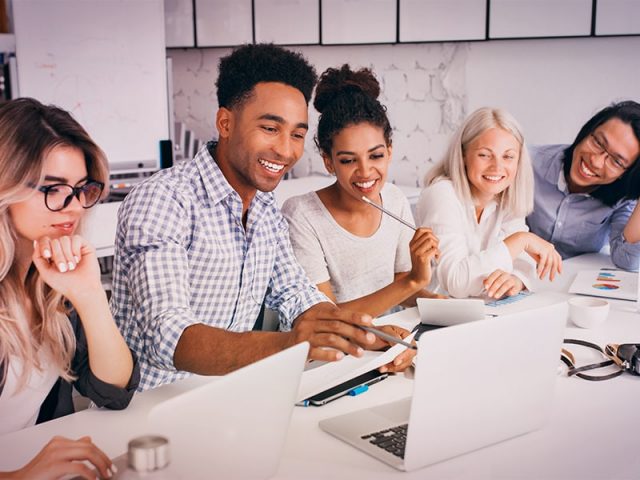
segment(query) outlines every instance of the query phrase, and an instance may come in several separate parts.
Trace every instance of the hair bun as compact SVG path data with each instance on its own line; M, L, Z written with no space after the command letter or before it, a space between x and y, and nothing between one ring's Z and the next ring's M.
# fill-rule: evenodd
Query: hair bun
M361 92L375 100L380 95L380 85L370 68L362 68L354 72L348 64L344 64L340 69L332 68L327 69L321 76L318 84L316 90L315 98L313 103L316 110L321 113L338 97L344 94L348 94L357 92Z

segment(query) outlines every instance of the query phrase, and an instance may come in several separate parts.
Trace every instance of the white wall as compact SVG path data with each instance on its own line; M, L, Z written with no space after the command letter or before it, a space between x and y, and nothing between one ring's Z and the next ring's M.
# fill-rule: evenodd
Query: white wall
M394 161L389 177L397 183L417 186L431 163L441 157L451 134L468 113L481 106L499 106L510 110L522 123L529 143L571 142L579 127L597 110L614 100L630 98L640 102L640 63L637 58L640 47L640 37L617 37L613 38L590 38L493 41L486 42L359 46L313 46L297 48L315 65L319 73L329 66L338 66L347 61L354 67L365 66L373 68L383 87L381 101L387 106L394 131ZM176 119L185 122L202 140L214 137L214 118L217 107L214 84L219 58L228 53L228 49L170 50L174 68L174 95ZM293 171L296 177L325 171L309 135L305 154ZM311 134L315 132L317 113L310 107Z
M498 41L472 44L467 65L468 111L486 105L501 106L511 111L521 123L530 143L570 143L586 120L603 107L615 100L631 99L640 102L640 37L609 37L542 40Z

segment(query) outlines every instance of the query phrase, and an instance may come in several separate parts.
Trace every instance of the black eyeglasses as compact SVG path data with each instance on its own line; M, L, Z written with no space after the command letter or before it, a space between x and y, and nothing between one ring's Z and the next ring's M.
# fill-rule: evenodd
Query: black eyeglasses
M613 170L622 172L628 168L622 161L619 157L611 153L605 148L603 144L593 132L589 134L589 136L591 147L597 155L605 154L605 160L609 160L608 164Z
M83 185L76 187L62 183L36 187L38 191L45 193L45 204L48 209L52 211L59 211L65 208L70 204L74 197L78 199L82 207L86 209L90 208L98 202L104 189L104 183L92 180Z

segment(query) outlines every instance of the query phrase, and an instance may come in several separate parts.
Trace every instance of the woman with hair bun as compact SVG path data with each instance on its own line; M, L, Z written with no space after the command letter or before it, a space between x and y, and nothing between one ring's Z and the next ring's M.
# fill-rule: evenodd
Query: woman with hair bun
M392 151L391 136L392 130L384 107L377 99L380 92L379 82L369 69L352 70L346 63L340 69L330 68L323 73L316 88L314 106L320 115L315 141L328 172L336 177L335 183L323 189L287 200L282 208L290 226L290 238L298 260L317 287L341 307L378 316L399 305L414 305L417 296L432 296L425 288L431 281L431 260L439 254L437 239L428 228L420 228L416 232L363 201L363 196L413 224L413 219L409 203L399 188L386 182ZM397 360L388 370L399 370L407 366L407 362ZM388 325L394 334L407 335Z

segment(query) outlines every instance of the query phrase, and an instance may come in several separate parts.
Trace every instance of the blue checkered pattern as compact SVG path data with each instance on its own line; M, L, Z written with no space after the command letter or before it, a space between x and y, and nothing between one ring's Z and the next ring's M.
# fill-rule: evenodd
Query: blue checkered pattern
M201 323L235 332L251 331L264 299L268 308L280 311L281 330L288 330L296 317L313 305L328 300L310 282L295 259L289 240L288 226L276 205L273 194L258 192L249 208L246 230L242 227L242 201L226 180L205 145L192 160L160 172L135 188L126 198L119 211L113 277L112 313L129 346L139 357L141 369L140 391L185 378L189 373L176 370L173 363L174 352L183 330L190 325Z

